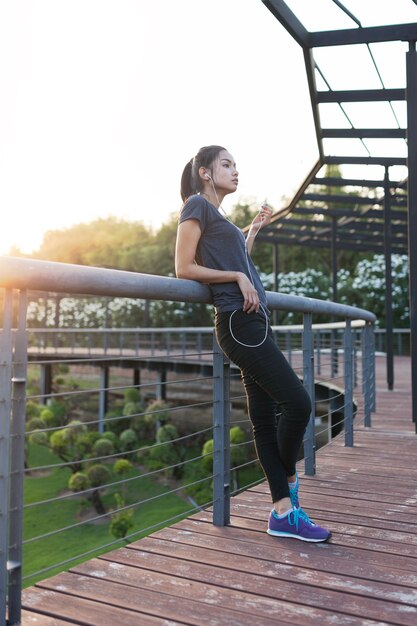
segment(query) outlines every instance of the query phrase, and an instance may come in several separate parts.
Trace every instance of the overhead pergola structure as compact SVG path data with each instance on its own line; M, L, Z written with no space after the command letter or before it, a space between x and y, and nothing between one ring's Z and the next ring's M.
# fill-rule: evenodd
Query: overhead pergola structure
M391 257L393 253L408 254L410 279L411 354L412 413L417 433L417 51L417 0L398 0L391 2L352 0L261 0L301 47L304 58L319 156L318 160L288 206L274 214L271 224L258 236L260 240L271 243L274 250L274 274L278 277L279 245L302 245L331 249L333 284L333 298L337 300L337 251L344 249L377 253L385 255L386 280L387 384L391 390L395 381L393 367ZM325 176L328 165L337 165L342 175L330 178ZM408 16L409 23L398 23L397 14ZM373 24L369 24L369 4L374 7ZM365 8L368 16L362 16Z

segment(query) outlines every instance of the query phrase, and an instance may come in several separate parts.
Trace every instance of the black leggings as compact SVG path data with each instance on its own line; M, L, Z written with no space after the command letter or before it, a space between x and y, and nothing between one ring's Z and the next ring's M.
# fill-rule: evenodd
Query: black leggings
M229 359L239 367L246 392L249 417L251 421L256 449L259 460L268 481L273 502L289 496L288 477L295 474L298 455L311 411L311 402L308 394L299 379L274 341L269 323L267 337L260 347L243 347L238 341L252 346L261 342L265 336L265 317L257 313L248 314L238 309L232 316L232 332L237 341L231 335L229 328L231 312L217 313L215 321L216 336L221 349Z

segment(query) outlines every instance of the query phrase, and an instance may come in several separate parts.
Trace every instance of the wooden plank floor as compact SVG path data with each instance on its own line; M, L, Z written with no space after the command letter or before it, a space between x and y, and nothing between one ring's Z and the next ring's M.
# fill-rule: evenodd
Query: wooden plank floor
M305 477L301 468L301 503L314 520L330 528L333 534L329 544L311 544L289 539L269 537L265 532L270 503L265 483L232 499L231 525L224 528L213 527L210 512L202 512L126 547L94 559L28 588L23 595L23 625L54 626L77 624L104 626L192 625L223 626L315 625L392 624L416 626L417 622L417 437L411 419L410 360L404 357L395 359L395 389L387 392L385 381L385 359L377 356L377 412L372 417L372 428L365 429L357 419L354 448L345 448L341 437L317 452L317 476Z

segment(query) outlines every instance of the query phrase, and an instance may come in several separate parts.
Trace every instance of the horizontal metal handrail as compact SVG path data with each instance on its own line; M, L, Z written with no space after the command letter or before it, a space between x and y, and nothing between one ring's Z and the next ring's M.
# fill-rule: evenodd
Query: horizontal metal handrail
M211 304L212 298L209 287L195 281L117 270L46 261L2 256L0 260L0 287L8 289L19 289L102 296L111 296L184 302L204 303ZM360 319L372 323L376 322L376 316L371 312L357 307L300 296L295 296L267 291L267 303L269 308L316 314L327 314L353 320Z

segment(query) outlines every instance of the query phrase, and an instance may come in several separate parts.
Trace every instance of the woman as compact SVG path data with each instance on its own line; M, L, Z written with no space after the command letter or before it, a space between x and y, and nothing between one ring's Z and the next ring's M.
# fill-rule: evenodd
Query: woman
M183 204L179 218L176 247L176 276L209 284L212 292L215 309L215 329L218 342L225 355L240 368L247 398L248 411L252 425L257 454L269 485L273 504L267 531L270 535L291 537L311 542L325 542L331 534L328 530L314 524L299 505L296 461L311 410L310 399L302 384L277 346L272 336L265 292L250 255L257 232L271 221L271 209L265 204L251 224L247 237L222 213L221 203L225 196L236 191L238 184L238 172L232 155L223 147L214 145L201 148L195 157L185 166L181 180L181 195Z

